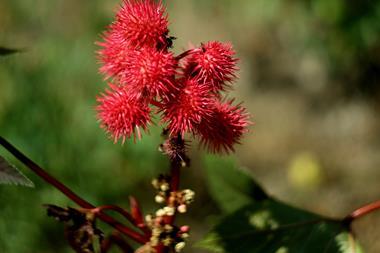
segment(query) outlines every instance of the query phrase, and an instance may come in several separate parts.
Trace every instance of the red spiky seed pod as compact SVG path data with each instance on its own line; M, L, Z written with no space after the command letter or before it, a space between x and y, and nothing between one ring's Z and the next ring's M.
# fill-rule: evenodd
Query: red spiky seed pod
M97 43L101 48L97 53L102 64L99 71L104 74L106 78L115 77L119 77L128 65L128 58L135 49L140 49L148 47L152 49L167 51L168 43L168 30L167 25L168 23L164 8L160 2L156 3L152 0L143 1L139 0L125 0L116 15L116 19L109 27L102 37L103 41Z
M186 75L196 78L199 82L209 85L211 91L216 92L222 91L229 87L230 83L236 77L235 73L237 69L236 63L238 58L234 58L235 52L232 48L232 45L228 43L223 43L216 41L212 41L201 45L201 47L196 49L191 50L187 59L186 60L185 69L184 71Z
M216 101L211 114L201 122L197 129L197 133L200 138L201 145L205 146L211 153L228 153L234 151L234 145L240 143L241 136L247 131L247 127L252 123L249 120L249 116L245 109L239 105L233 105L233 99L226 102Z
M122 85L128 86L130 91L137 97L142 96L153 97L157 96L166 97L172 93L176 89L174 79L175 78L177 62L171 52L160 51L150 48L140 48L142 49L129 51L125 58L124 68L118 74L118 79Z
M126 138L130 138L132 135L136 140L136 137L141 138L140 127L145 131L150 123L150 107L142 100L134 99L136 98L130 96L130 92L124 87L117 86L112 84L109 84L110 89L105 92L102 96L97 98L98 103L99 103L96 109L98 113L98 117L101 123L101 127L112 137L115 143L121 138L123 144Z
M100 69L101 73L105 74L106 78L113 78L119 82L122 85L128 86L133 95L137 97L144 96L153 97L158 96L167 97L175 88L174 79L176 72L177 62L172 53L162 50L158 50L151 48L132 49L128 47L124 48L115 41L109 41L108 44L99 44L104 46L104 48L98 52L101 60L103 64Z
M111 30L118 34L125 41L133 47L141 47L164 48L166 45L166 38L168 34L168 22L165 8L163 6L161 0L157 3L152 0L147 0L143 1L139 0L125 0L116 15L116 21L111 26Z
M125 0L117 13L115 21L104 34L103 42L97 43L102 47L98 53L103 64L100 70L108 78L112 78L119 86L110 85L111 89L99 99L98 116L104 129L114 138L115 142L119 139L123 141L131 136L140 137L140 128L146 129L150 121L149 108L148 103L155 104L163 114L162 121L168 124L168 130L172 136L189 132L199 136L203 145L213 152L229 152L234 150L233 146L238 142L249 124L248 116L243 107L232 105L232 101L224 102L220 101L221 96L219 92L231 87L230 83L235 77L237 59L231 45L215 41L204 43L201 47L189 50L175 58L172 54L168 52L170 37L168 39L167 17L161 1L157 3L152 0ZM179 59L184 59L184 65L181 65L182 73L177 73ZM177 149L167 148L171 154L179 153Z
M112 78L117 78L124 70L127 63L126 58L133 49L126 45L124 39L120 37L117 33L107 32L103 37L104 42L100 42L96 43L102 48L96 52L101 64L102 64L98 71L105 75L105 79Z
M183 79L180 88L174 93L172 97L163 103L163 118L164 122L168 123L168 128L171 135L180 133L183 134L186 132L194 132L197 125L201 122L203 118L208 116L212 112L211 108L214 98L214 94L210 93L208 87L203 84L199 84L195 79Z

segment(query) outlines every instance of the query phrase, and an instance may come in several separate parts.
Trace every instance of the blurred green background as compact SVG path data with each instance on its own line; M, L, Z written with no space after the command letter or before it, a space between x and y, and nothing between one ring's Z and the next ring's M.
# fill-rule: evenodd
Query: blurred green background
M242 142L233 158L239 166L248 168L264 186L270 194L295 205L333 217L343 216L363 204L380 198L380 77L380 1L371 0L285 0L198 0L176 1L165 1L169 12L171 35L178 38L175 42L175 51L179 53L190 45L210 40L232 41L239 56L240 77L233 95L245 102L256 124ZM98 66L95 53L100 34L111 21L119 1L113 0L76 1L72 0L1 0L0 5L0 45L16 48L24 48L25 52L0 59L0 133L34 160L85 198L98 205L114 203L128 208L128 196L132 194L140 198L145 210L152 211L157 207L153 202L154 192L150 185L151 178L167 169L167 161L158 151L160 127L156 126L137 143L129 142L122 146L113 144L99 127L94 112L95 98L106 86L97 70ZM36 184L36 189L0 185L0 252L14 253L47 252L70 252L63 238L62 226L46 216L41 204L74 205L61 194L32 174L23 170ZM193 160L192 168L184 172L183 187L194 189L198 195L189 213L180 220L180 224L193 224L193 241L202 237L220 213L208 193L204 167L205 152L194 143L191 156ZM356 225L357 235L368 252L379 252L380 213L363 218ZM22 168L5 150L0 150L0 154ZM184 252L202 252L189 247Z

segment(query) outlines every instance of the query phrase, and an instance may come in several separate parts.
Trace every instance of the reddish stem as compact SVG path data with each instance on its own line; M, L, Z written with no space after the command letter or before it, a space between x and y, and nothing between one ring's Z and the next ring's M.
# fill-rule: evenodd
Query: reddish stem
M376 201L364 206L359 208L354 211L344 219L346 221L350 223L354 220L362 217L368 214L378 210L380 209L380 200L378 201Z
M146 225L142 210L139 203L135 197L131 196L129 197L130 203L131 215L132 217L135 221L135 226L139 228L140 228L140 230L144 232L146 236L150 239L152 231Z
M184 151L176 155L174 159L170 157L169 157L171 161L170 166L170 179L171 177L170 186L170 190L173 194L180 190L179 189L180 183L180 177L181 167L183 167L183 163L188 161L187 157ZM159 253L167 253L171 252L171 248L167 246L165 246L161 243L155 247L156 252ZM185 143L180 133L178 133L176 137L172 137L178 147L183 146L183 150L185 150ZM175 221L176 216L176 212L171 216L165 216L164 221L167 224L173 225ZM173 205L173 203L170 203L170 197L168 197L167 202L168 205ZM177 208L176 204L173 208ZM178 149L181 150L181 148Z
M182 146L182 148L179 148L183 150L184 151L177 155L175 159L171 161L171 191L176 192L179 190L180 178L180 171L183 164L184 162L186 165L187 159L188 161L185 151L185 142L181 134L179 132L175 140L176 141L178 146Z
M181 162L180 162L174 161L176 162L172 162L171 167L171 191L175 192L179 190L180 180L180 174Z
M91 210L97 214L101 213L104 210L111 210L117 212L127 219L129 222L141 230L147 237L147 241L150 237L150 231L145 225L138 222L133 218L131 214L124 209L118 206L112 205L105 205L97 207Z
M198 48L196 49L190 49L182 53L175 57L175 58L177 61L182 59L183 58L184 58L191 54L192 53L202 50Z
M159 108L162 108L162 104L154 99L153 98L150 102L151 104Z
M159 253L169 253L170 250L169 247L162 245L164 244L159 244L159 245L155 247L156 252Z
M181 157L186 157L186 154L183 153L176 156L175 160L171 160L170 176L171 178L170 186L171 192L177 193L176 192L180 190L179 189L180 183L180 174L183 161ZM175 212L174 215L166 217L166 222L169 224L173 225L175 221L176 216ZM184 141L181 134L177 134L177 136L175 140L177 143L177 145L185 145ZM169 198L168 201L169 203Z
M116 245L117 246L121 249L123 253L133 253L134 251L132 247L123 239L118 231L114 231L111 235L102 242L101 247L101 253L106 253L111 249L112 245Z
M62 183L53 177L38 165L31 160L23 154L11 144L6 140L0 136L0 144L12 154L21 162L49 184L56 188L74 202L83 208L91 209L95 209L95 206L83 199L75 193ZM111 217L101 212L98 215L99 219L112 226L138 243L144 244L148 241L144 236L134 231L120 223Z
M127 212L127 211L122 208L118 206L110 205L102 205L104 206L100 206L93 209L91 211L97 214L103 211L104 210L111 210L117 212L123 216L131 223L134 225L136 225L136 223L131 214Z

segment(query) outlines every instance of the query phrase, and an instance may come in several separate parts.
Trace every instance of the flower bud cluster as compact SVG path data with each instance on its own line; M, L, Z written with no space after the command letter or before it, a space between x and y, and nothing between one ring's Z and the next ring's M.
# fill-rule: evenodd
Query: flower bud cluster
M146 224L152 231L152 235L150 239L150 244L153 248L158 245L162 245L173 248L176 252L180 252L185 245L185 241L189 234L189 227L185 226L177 227L169 222L167 221L177 213L184 213L187 211L187 207L194 199L195 193L191 190L187 189L180 191L172 191L170 187L170 177L165 175L161 175L152 181L153 187L157 190L157 194L155 197L156 202L165 205L156 211L154 215L146 215Z
M187 210L187 206L194 201L195 194L193 190L187 189L180 191L172 191L169 183L170 178L164 175L160 175L160 176L152 181L152 186L158 191L155 197L155 201L160 204L167 204L162 208L157 210L156 216L173 216L177 210L180 213L185 213Z
M146 220L147 225L151 228L152 234L150 239L149 246L153 248L162 245L166 247L173 248L177 252L181 252L183 248L184 248L186 244L186 240L189 236L190 227L184 226L178 227L174 225L166 224L162 218L157 216L147 215Z
M228 152L234 150L234 145L238 143L250 124L249 117L245 110L240 104L234 105L232 100L225 99L223 94L232 88L232 82L236 79L237 61L234 51L229 43L222 43L217 41L207 42L176 56L170 51L173 37L169 37L168 20L162 3L151 0L125 0L117 13L114 21L103 35L103 41L98 43L101 48L98 53L101 64L100 71L106 79L112 80L110 86L98 99L97 111L101 126L116 141L132 137L141 138L141 129L146 131L151 123L151 113L161 114L161 123L165 124L171 136L189 133L199 138L202 144L212 152ZM179 151L171 148L169 142L169 148L164 149L171 156L175 156Z

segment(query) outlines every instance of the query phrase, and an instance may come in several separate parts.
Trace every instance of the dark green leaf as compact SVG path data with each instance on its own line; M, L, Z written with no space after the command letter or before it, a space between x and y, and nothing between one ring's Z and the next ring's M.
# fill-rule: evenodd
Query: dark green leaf
M361 248L342 221L329 219L283 203L266 195L264 190L245 173L234 168L232 160L224 160L207 159L210 191L222 209L229 212L197 246L218 253L335 253L362 253Z
M20 171L14 166L12 165L6 160L1 156L0 157L0 184L9 184L20 185L30 187L34 187L34 183L29 179Z
M205 159L208 178L208 184L210 188L210 191L213 197L217 202L223 211L230 212L234 211L241 207L254 201L260 201L268 198L268 197L264 190L255 182L251 176L244 172L235 168L235 161L229 158L222 159L214 156L210 156Z
M353 237L339 221L331 220L290 206L271 199L255 203L242 208L224 218L198 245L213 252L224 253L305 253L362 253L360 247Z
M13 49L0 46L0 56L5 56L16 53L21 52L21 50L17 49Z

